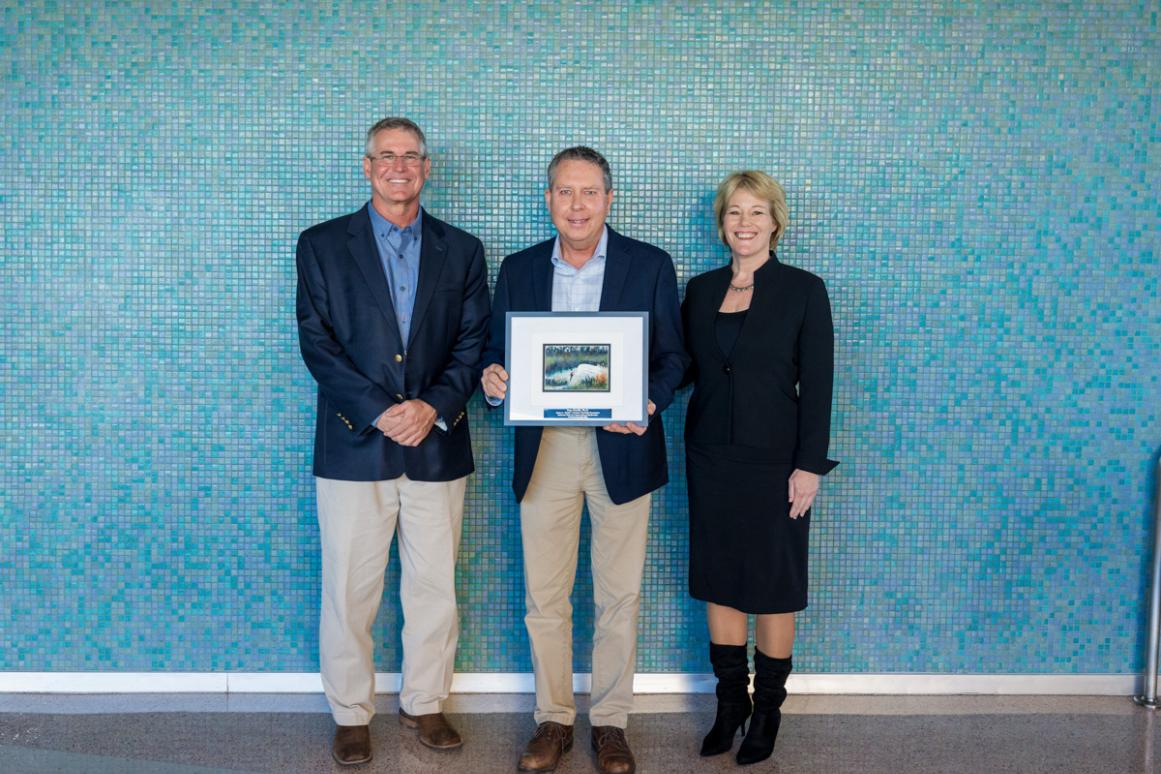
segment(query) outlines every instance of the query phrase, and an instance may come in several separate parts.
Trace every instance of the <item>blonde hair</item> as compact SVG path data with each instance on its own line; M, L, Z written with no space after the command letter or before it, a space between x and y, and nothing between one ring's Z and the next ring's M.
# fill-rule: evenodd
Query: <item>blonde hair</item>
M723 226L725 212L729 199L739 190L745 190L767 202L776 227L770 238L770 248L774 249L789 223L789 214L784 190L778 182L762 171L747 170L732 173L724 179L718 188L714 204L719 239L728 247Z

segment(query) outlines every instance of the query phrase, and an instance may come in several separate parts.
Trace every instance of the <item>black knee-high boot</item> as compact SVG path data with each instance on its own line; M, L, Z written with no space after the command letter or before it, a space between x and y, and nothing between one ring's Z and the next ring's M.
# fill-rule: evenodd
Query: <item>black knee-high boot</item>
M792 659L770 658L755 647L755 671L753 705L753 713L748 730L737 755L737 763L742 764L755 763L769 758L773 751L781 719L780 708L787 695L785 684L792 669Z
M716 691L718 702L714 725L704 739L699 753L703 756L711 756L729 751L733 745L733 739L751 713L751 703L748 690L749 676L746 646L721 645L710 642L710 658L714 673L718 680Z

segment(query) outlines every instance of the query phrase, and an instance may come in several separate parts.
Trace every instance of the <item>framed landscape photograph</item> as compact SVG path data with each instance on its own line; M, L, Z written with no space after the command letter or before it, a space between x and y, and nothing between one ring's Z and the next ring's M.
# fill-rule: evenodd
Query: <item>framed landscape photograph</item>
M609 365L611 348L609 344L575 344L547 343L543 346L543 388L545 392L609 392Z
M505 425L544 425L601 426L615 422L633 422L644 424L647 420L648 312L507 312L507 332L506 369L509 374L508 392L505 401Z

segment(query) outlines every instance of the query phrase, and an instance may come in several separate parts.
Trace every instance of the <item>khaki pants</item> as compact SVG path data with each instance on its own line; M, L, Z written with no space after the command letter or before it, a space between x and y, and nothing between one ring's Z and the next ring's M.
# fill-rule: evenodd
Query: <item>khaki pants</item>
M531 644L536 690L535 722L553 721L572 726L576 713L573 693L572 610L569 599L576 575L582 505L587 501L591 522L591 553L596 619L592 659L591 724L625 727L633 704L633 678L635 672L639 595L644 566L650 499L648 494L622 505L612 504L605 487L594 433L605 431L585 428L545 428L530 485L520 505L527 607L525 621Z
M458 628L455 589L455 563L461 532L466 477L450 482L418 482L404 476L390 481L358 482L316 478L322 557L323 594L320 627L320 665L324 688L335 722L341 725L365 725L374 714L374 667L371 628L380 606L391 539L398 532L401 569L401 598L404 620L401 707L413 716L438 712L451 687Z

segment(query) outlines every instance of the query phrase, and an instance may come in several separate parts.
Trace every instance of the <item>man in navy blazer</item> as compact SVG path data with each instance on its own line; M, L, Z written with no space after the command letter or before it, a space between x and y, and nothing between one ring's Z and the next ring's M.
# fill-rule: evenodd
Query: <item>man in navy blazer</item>
M423 132L412 120L394 117L381 120L368 131L363 169L372 189L371 201L355 213L308 228L299 238L297 314L302 355L318 386L314 461L323 562L323 594L320 627L320 662L323 684L337 727L331 753L340 764L353 765L371 760L369 721L374 712L374 666L370 631L381 601L390 542L398 530L404 622L400 722L417 730L421 742L436 749L456 748L463 742L441 712L451 684L458 629L454 579L467 477L474 469L465 407L479 376L478 365L487 330L489 303L483 247L477 238L435 218L420 207L420 194L432 166Z
M503 366L507 311L649 311L648 409L651 419L646 425L612 424L602 428L516 426L514 489L520 505L526 587L526 618L535 670L537 729L520 758L520 771L552 771L572 742L575 705L572 690L572 625L569 598L575 578L582 506L587 501L591 523L596 630L594 635L590 721L599 770L613 774L632 772L636 766L624 733L632 703L640 585L643 572L651 493L668 481L664 432L659 415L671 402L686 365L674 268L670 256L659 248L622 236L605 224L614 197L609 163L594 149L580 146L560 151L549 164L546 203L559 236L507 257L500 268L481 383L490 404L499 405L506 392L508 375Z

